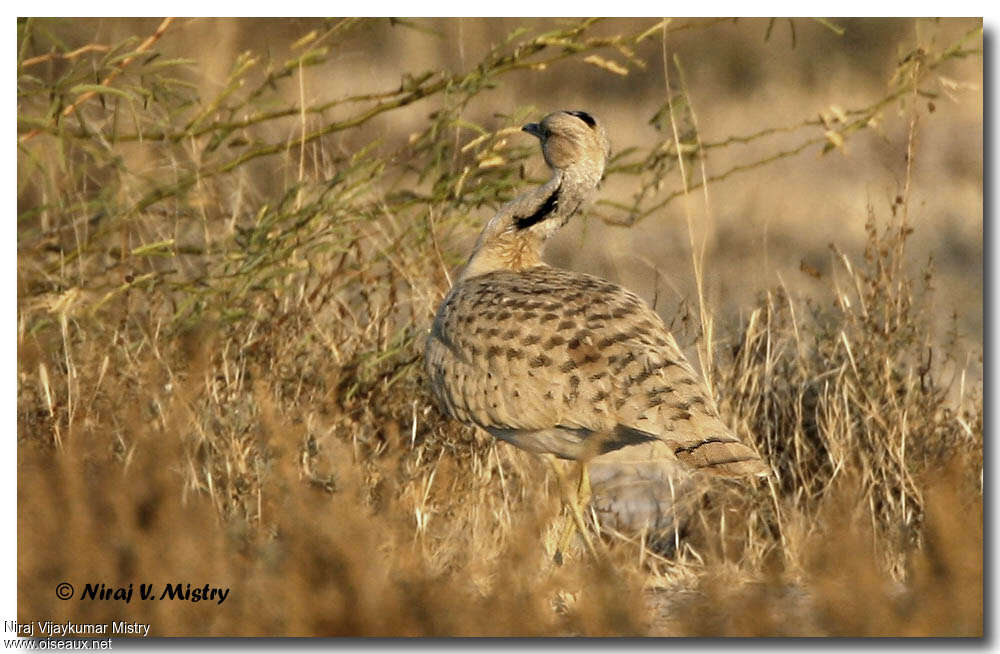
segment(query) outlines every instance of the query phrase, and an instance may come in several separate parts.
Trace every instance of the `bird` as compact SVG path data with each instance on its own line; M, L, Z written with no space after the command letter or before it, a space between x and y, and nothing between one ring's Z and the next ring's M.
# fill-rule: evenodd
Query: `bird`
M632 291L597 276L550 266L542 260L545 241L593 201L611 154L606 127L589 112L563 109L521 128L538 139L551 176L545 183L503 205L483 228L467 261L438 307L425 345L424 364L432 394L447 415L517 447L544 456L557 474L568 519L554 557L558 563L575 527L591 553L597 555L584 523L583 511L593 494L587 463L601 469L600 481L620 507L603 506L604 513L633 523L630 506L657 519L657 500L628 494L629 481L667 485L670 471L677 468L730 477L766 475L768 468L753 448L742 442L722 420L712 396L657 313ZM578 461L579 478L575 495L556 460Z

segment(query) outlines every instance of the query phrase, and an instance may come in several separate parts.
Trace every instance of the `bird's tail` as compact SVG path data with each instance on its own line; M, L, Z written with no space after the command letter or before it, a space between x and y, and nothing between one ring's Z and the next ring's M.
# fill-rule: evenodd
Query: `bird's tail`
M682 444L673 443L676 458L691 467L717 475L730 477L759 476L767 474L768 468L754 450L734 437L727 435L706 437Z

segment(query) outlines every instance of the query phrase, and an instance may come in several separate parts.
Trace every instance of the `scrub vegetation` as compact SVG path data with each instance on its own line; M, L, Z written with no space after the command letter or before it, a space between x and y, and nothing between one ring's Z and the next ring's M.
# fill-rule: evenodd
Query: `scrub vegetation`
M494 636L510 635L981 636L983 632L982 157L982 23L978 20L224 20L18 19L17 271L18 621L148 622L151 635ZM435 309L483 223L498 207L546 175L536 144L519 126L560 108L591 110L609 123L613 149L600 202L549 251L553 264L602 275L636 290L655 306L708 378L724 417L773 469L769 480L715 483L674 547L649 547L647 534L602 534L599 561L577 546L562 567L551 563L561 516L557 485L542 461L445 418L431 401L422 367L423 343ZM79 600L85 584L229 587L225 602ZM60 602L53 589L71 582L79 596Z

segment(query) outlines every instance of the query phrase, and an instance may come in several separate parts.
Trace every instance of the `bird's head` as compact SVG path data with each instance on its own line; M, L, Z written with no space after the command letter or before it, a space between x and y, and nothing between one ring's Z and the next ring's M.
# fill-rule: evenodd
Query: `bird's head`
M558 111L545 116L541 122L524 125L522 130L537 137L540 141L544 157L549 166L556 170L567 172L584 172L588 178L596 175L595 183L600 180L610 153L610 146L606 131L602 124L589 113L582 111Z
M584 111L559 111L546 116L539 122L523 126L522 130L539 138L546 162L553 170L553 176L547 183L505 204L485 226L460 280L497 270L522 270L542 263L541 255L544 242L590 201L602 178L609 154L609 144L605 129L594 117Z

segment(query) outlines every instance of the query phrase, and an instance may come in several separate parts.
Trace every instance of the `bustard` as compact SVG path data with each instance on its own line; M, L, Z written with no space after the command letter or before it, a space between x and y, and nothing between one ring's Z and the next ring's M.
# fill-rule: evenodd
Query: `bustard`
M712 397L657 314L632 292L595 276L549 267L541 259L545 240L590 202L603 175L610 147L604 126L584 111L558 111L522 128L538 138L552 175L548 182L504 205L484 228L469 259L437 311L425 350L425 363L434 395L448 414L523 449L546 455L558 477L570 515L555 556L558 562L575 525L593 554L594 549L581 514L591 495L587 462L594 457L646 443L676 463L726 476L760 475L767 469L754 450L740 442L720 418ZM579 461L579 485L574 498L553 457Z

